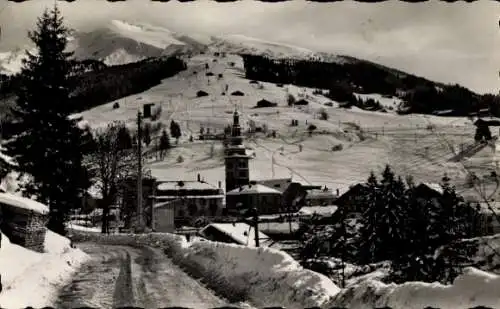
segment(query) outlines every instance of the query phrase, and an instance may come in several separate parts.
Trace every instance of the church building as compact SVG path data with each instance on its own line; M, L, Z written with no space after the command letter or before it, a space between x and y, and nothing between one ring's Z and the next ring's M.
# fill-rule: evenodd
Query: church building
M245 147L243 144L243 138L241 132L241 127L239 121L239 114L236 110L233 115L233 123L231 131L231 136L229 137L229 142L226 149L225 158L225 171L226 193L238 188L249 184L249 157L246 153Z

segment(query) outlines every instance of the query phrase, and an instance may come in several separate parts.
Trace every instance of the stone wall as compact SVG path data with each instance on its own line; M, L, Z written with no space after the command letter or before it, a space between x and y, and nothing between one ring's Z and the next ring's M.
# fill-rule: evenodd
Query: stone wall
M39 213L21 208L11 207L7 205L2 205L3 220L1 227L2 232L9 238L11 242L37 252L44 252L44 245L46 230L46 225L48 217Z

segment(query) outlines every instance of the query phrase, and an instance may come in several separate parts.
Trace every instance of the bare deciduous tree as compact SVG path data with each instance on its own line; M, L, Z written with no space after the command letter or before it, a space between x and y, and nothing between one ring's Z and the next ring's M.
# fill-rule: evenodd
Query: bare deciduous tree
M109 233L109 218L111 205L117 200L119 192L120 181L129 177L137 175L137 168L138 164L136 151L133 149L128 149L121 144L119 138L120 131L124 129L125 125L120 122L113 122L103 129L96 131L94 135L94 151L86 157L86 164L93 180L100 193L102 199L99 207L103 209L102 216L102 233Z

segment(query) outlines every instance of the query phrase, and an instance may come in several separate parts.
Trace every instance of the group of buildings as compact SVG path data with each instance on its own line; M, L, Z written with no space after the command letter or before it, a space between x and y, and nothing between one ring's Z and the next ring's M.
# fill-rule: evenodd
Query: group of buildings
M240 123L239 114L236 110L233 115L233 122L225 149L225 186L223 190L221 181L216 184L205 182L199 173L196 179L169 180L153 179L144 182L144 209L149 215L148 224L158 231L170 231L176 226L191 225L199 218L215 221L222 218L244 216L246 210L255 209L261 215L294 212L306 205L331 205L335 200L337 196L332 190L318 186L308 186L292 181L292 178L285 178L261 180L251 180L249 166L250 156L246 154ZM130 194L124 194L119 208L136 209L134 194L135 190L133 186L130 186ZM123 208L124 203L130 205Z
M232 242L247 243L253 228L243 223L224 223L224 218L234 222L235 217L243 218L248 216L247 210L255 210L260 216L304 213L305 207L321 214L322 210L359 205L355 200L365 194L365 184L354 185L341 195L321 186L304 185L289 178L258 180L250 180L249 159L243 141L238 112L234 112L231 133L225 146L225 191L220 180L216 185L205 182L198 173L197 179L187 180L162 180L151 178L143 179L143 208L147 226L158 232L172 232L182 226L195 226L198 220L206 235L231 235ZM0 226L12 241L37 251L43 250L43 242L48 211L48 207L31 200L0 192ZM123 183L122 190L116 208L121 210L117 216L130 228L135 224L132 218L137 217L137 195L136 181L130 180ZM492 202L487 205L477 202L476 205L483 215L477 223L477 229L484 235L500 233L500 226L491 211L491 206L500 212L500 203ZM442 193L442 189L439 185L423 183L417 187L417 195L428 200L437 199ZM94 209L98 203L92 198L84 200L84 204ZM364 209L349 209L353 212L360 212ZM229 231L220 233L224 229Z
M180 226L192 226L196 221L202 219L200 225L212 222L221 222L224 218L247 217L247 210L256 210L259 215L271 215L290 213L297 213L302 207L329 206L348 207L353 200L363 195L363 184L358 184L353 186L341 195L325 187L306 185L294 181L290 178L284 178L261 180L251 180L250 175L249 164L250 156L246 153L240 124L239 113L235 111L233 115L233 122L225 149L225 189L220 181L216 185L205 182L199 174L196 179L170 181L154 179L145 180L143 192L144 196L144 208L148 216L147 224L157 231L169 232ZM440 194L440 185L421 183L418 191L422 198L431 199ZM136 192L135 183L131 183L129 187L130 194L121 201L120 209L136 209ZM489 224L495 220L485 216L482 229L484 234L500 232L500 227ZM130 205L130 207L123 207L123 203ZM353 211L363 211L354 209Z

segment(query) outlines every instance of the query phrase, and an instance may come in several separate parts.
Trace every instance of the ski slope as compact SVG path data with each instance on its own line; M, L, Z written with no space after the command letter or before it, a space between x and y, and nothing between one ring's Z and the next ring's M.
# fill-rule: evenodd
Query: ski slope
M473 142L474 128L470 120L461 118L414 115L400 115L390 112L370 112L356 108L342 109L334 101L331 107L323 104L330 100L313 93L313 89L287 85L280 87L274 84L262 82L255 84L244 78L244 71L241 57L234 55L218 56L208 53L186 59L188 66L187 70L142 93L117 100L121 107L115 111L112 107L113 102L89 110L81 114L92 127L101 127L113 120L122 120L134 128L137 111L146 103L154 103L162 108L163 112L159 121L168 127L171 119L180 123L183 134L177 147L172 150L163 162L150 162L152 174L163 179L194 179L199 172L206 181L216 184L220 181L224 182L224 171L221 142L197 141L200 127L210 128L213 133L221 132L232 120L232 113L236 107L242 114L242 126L247 129L251 120L257 126L267 126L269 132L276 130L277 138L266 137L262 134L244 141L250 154L255 152L255 156L250 162L251 179L272 178L272 154L275 158L275 177L292 177L298 181L327 186L342 192L354 183L365 180L371 170L379 171L387 164L391 164L401 176L413 175L417 181L438 182L445 173L459 184L463 183L466 173L463 164L468 165L479 173L490 173L495 155L488 146L472 157L459 162L450 161L461 144L467 145ZM287 107L286 98L288 93L309 101L309 106ZM261 98L277 103L277 107L265 108L253 108ZM317 115L323 108L329 115L329 120L320 120ZM316 133L310 136L306 133L309 123L317 126ZM398 98L384 98L384 105L394 104ZM195 96L198 90L206 91L209 96L201 97ZM292 118L298 120L300 125L294 127L290 126ZM243 92L245 96L230 96L236 90ZM342 151L332 151L332 147L341 144ZM373 94L369 97L381 99L381 95ZM275 152L279 147L285 147L283 152ZM195 142L188 142L191 134ZM304 145L300 153L298 144ZM212 143L215 151L211 157ZM177 162L180 155L184 162ZM206 76L210 71L214 76ZM222 94L227 87L226 95Z

